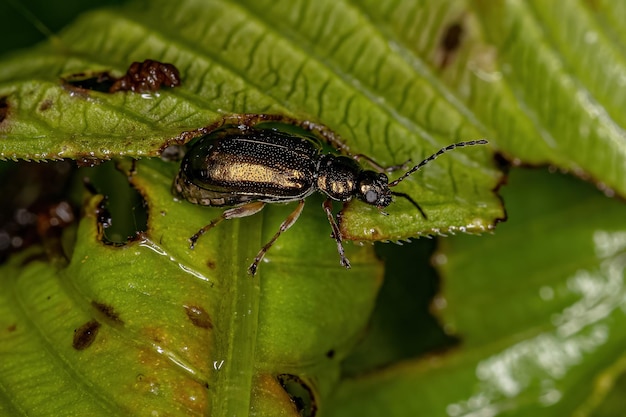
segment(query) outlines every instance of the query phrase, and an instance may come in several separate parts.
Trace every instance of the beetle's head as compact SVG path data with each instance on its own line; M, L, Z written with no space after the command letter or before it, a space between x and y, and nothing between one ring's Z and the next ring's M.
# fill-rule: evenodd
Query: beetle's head
M426 219L426 215L418 203L413 200L410 196L404 193L394 192L389 188L395 186L398 182L393 182L389 185L388 178L385 174L367 170L360 172L358 179L357 196L360 200L368 204L375 206L380 209L382 209L390 205L394 196L402 197L406 199L419 210L422 216ZM382 211L380 212L386 215L386 212Z
M392 195L388 183L388 179L386 175L382 173L378 173L370 170L365 170L360 172L358 179L357 194L358 199L368 204L381 208L387 207L392 201Z

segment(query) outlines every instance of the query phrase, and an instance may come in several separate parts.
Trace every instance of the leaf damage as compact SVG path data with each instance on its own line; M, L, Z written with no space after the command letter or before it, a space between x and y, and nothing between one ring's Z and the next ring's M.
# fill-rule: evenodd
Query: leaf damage
M72 347L77 350L84 350L91 346L95 340L101 326L101 325L97 320L93 319L85 323L78 328L74 330L73 340L72 343Z

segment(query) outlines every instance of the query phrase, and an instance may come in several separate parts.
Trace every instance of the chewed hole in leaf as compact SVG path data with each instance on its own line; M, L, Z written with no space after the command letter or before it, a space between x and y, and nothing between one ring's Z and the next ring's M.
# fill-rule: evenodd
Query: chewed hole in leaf
M139 93L145 93L158 91L163 87L173 88L181 85L181 79L179 71L175 65L168 63L163 63L155 60L147 59L142 62L133 62L129 67L126 73L120 77L116 77L108 71L86 71L72 74L62 78L63 84L72 91L85 94L88 91L95 91L105 93L114 93L122 91L129 91Z
M304 417L312 417L317 415L317 406L315 396L313 390L306 382L296 375L288 374L279 374L277 379L296 407L300 415Z
M128 179L117 170L111 161L96 167L85 169L85 180L92 193L102 194L104 197L98 206L96 216L101 237L103 243L113 245L124 245L134 240L143 232L147 231L147 223L148 217L144 199L138 191L129 183Z
M63 85L71 90L86 93L86 91L109 92L116 79L107 71L103 72L83 73L78 73L62 78Z

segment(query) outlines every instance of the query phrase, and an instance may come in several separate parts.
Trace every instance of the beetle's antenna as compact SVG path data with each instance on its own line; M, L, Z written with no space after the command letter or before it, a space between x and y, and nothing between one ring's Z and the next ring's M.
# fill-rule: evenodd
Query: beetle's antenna
M403 193L395 192L391 192L392 195L405 198L406 199L413 205L414 205L421 214L422 215L424 219L428 219L425 213L419 204L412 198L407 194Z
M389 182L389 187L393 187L397 185L412 174L417 171L430 162L434 160L441 155L456 148L468 146L488 144L487 140L482 139L480 140L475 140L457 143L446 146L422 161L420 163L409 170L399 178L390 183Z

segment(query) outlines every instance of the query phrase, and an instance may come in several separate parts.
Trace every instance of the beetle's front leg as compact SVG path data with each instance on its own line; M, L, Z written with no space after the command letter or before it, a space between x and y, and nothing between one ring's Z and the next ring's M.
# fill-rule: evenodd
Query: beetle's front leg
M208 224L199 230L192 236L189 238L191 250L195 247L196 242L201 236L224 220L247 217L255 214L262 210L265 204L264 202L256 201L225 210L220 217L214 219Z
M332 229L332 236L336 241L341 265L347 269L351 268L350 262L346 257L344 251L341 234L339 228L332 212L332 200L329 198L327 198L322 205Z

